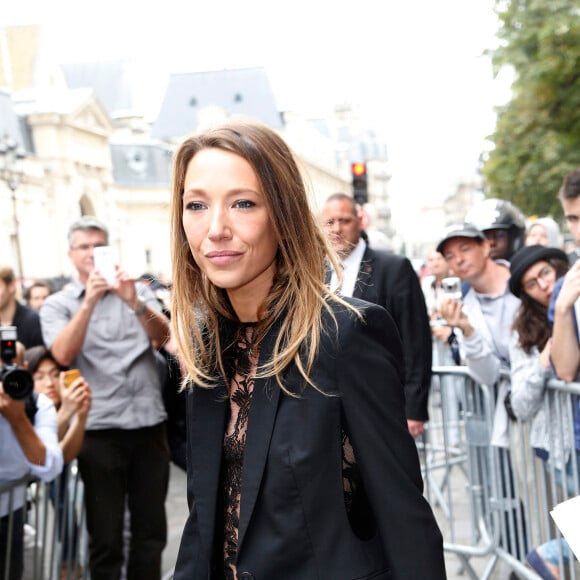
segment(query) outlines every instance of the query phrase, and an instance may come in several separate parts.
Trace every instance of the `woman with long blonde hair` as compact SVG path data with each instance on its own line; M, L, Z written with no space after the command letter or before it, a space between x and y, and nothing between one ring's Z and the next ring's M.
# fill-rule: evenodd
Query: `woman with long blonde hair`
M187 454L189 517L184 530L174 577L178 579L272 579L445 578L441 533L424 496L416 447L406 427L401 371L401 343L394 323L384 308L333 294L324 286L325 260L332 255L309 204L301 174L289 148L275 131L254 122L234 121L186 139L175 154L172 200L173 294L172 325L184 369L187 394Z

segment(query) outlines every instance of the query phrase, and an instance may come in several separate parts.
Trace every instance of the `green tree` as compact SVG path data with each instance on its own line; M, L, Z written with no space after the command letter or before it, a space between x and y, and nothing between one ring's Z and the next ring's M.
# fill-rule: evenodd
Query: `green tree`
M495 132L489 137L495 146L484 163L483 170L488 196L509 199L528 214L561 216L562 212L557 197L563 178L570 170L580 166L580 5L578 0L496 0L496 8L501 24L498 34L500 46L491 53L496 75L502 67L511 67L515 73L511 101L499 108Z

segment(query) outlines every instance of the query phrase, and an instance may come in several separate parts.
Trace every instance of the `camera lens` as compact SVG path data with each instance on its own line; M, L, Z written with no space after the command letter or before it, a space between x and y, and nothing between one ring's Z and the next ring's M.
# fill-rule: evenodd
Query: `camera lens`
M24 369L14 366L11 368L3 368L0 374L0 380L2 383L4 391L8 396L14 400L21 400L25 399L33 392L34 382L32 377L29 372Z

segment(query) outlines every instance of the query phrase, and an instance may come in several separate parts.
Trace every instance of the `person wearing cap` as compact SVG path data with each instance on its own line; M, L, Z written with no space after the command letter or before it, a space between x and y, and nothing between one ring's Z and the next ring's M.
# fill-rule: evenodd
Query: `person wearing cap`
M441 302L440 310L442 315L452 327L459 328L463 336L462 342L464 357L471 374L478 382L493 388L496 402L494 411L491 438L491 444L499 449L500 476L503 492L507 500L513 500L513 475L509 458L509 418L504 402L510 388L510 380L501 374L501 370L510 371L510 357L509 348L512 324L520 304L519 299L510 292L508 285L510 277L509 263L491 258L491 243L473 224L465 223L450 228L437 247L446 260L448 265L460 279L470 285L462 301L447 297ZM519 553L520 538L515 523L521 515L515 509L506 513L507 534L501 538L502 546L517 558L523 557L525 553Z
M509 370L509 342L512 324L520 302L509 290L510 271L507 262L493 261L490 255L490 243L480 230L471 224L465 223L450 228L437 248L444 256L449 266L462 281L471 285L462 302L446 298L441 305L441 313L450 325L461 330L466 364L477 380L484 384L497 386L497 399L503 401L509 389L509 381L500 378L500 370ZM508 447L508 417L503 405L497 405L494 417L492 444L502 447Z
M548 397L547 382L553 375L550 368L551 340L552 329L548 317L548 308L557 279L565 274L568 269L568 261L565 252L558 248L533 245L521 249L512 257L511 266L510 291L522 301L514 320L510 348L511 372L511 390L509 398L509 406L516 418L525 421L531 421L529 436L530 445L536 450L536 454L545 460L549 458L555 469L561 471L569 469L571 450L573 446L573 435L568 427L569 423L558 417L558 405L545 405L544 401ZM557 541L550 541L529 552L526 557L530 565L542 578L559 579L559 547ZM569 560L569 552L567 544L562 543L564 562ZM549 417L545 409L550 409ZM553 429L560 424L561 428Z

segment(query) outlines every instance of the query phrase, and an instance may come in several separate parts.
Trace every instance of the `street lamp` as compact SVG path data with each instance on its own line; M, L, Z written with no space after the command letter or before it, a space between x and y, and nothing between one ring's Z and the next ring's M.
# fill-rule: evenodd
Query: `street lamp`
M17 263L17 271L21 286L23 287L23 278L22 260L19 233L19 225L16 195L16 191L23 181L24 173L22 169L22 161L26 156L24 149L18 145L14 138L8 135L4 135L0 140L0 179L5 182L11 192L11 197L13 209L13 220L14 230L13 237Z

